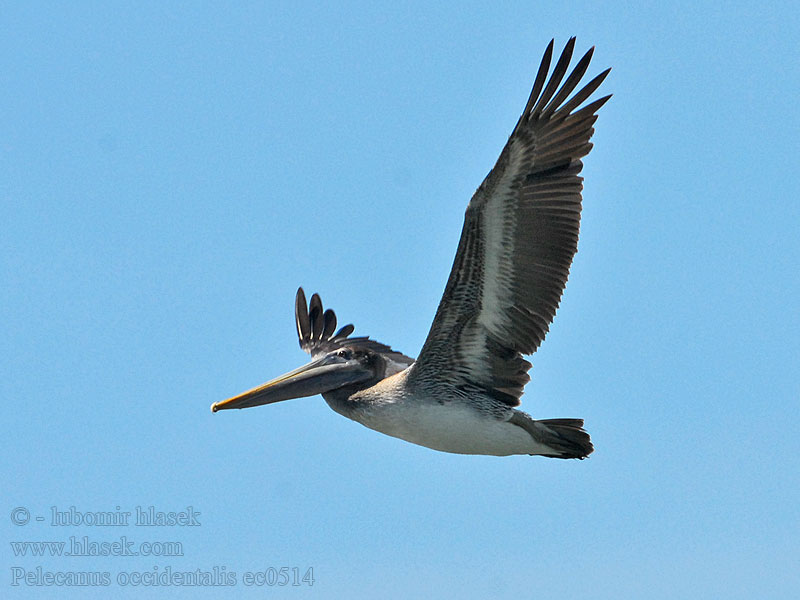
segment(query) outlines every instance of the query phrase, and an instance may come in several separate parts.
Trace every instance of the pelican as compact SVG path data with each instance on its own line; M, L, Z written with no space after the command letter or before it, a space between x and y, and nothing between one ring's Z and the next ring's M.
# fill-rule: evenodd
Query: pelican
M580 107L601 84L611 69L603 71L570 97L585 74L595 48L590 48L565 78L576 40L569 39L548 80L554 41L546 49L526 105L497 162L471 198L451 273L428 335L416 361L369 337L351 337L355 327L349 324L336 331L337 319L333 310L325 310L317 293L307 303L303 288L298 289L294 308L300 347L312 356L310 363L244 393L212 405L212 411L246 408L320 394L334 411L379 432L432 449L450 453L505 456L521 454L583 459L594 450L581 418L536 419L517 409L532 364L522 356L533 354L544 339L560 301L577 247L582 198L581 158L589 154L598 110L611 96L607 95Z

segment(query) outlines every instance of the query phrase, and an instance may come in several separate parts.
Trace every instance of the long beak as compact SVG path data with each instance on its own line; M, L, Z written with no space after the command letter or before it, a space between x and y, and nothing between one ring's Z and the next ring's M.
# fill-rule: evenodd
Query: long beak
M234 397L215 403L211 407L212 412L229 409L239 409L274 403L290 399L311 396L368 379L372 374L356 361L345 361L329 356L325 356L268 382Z

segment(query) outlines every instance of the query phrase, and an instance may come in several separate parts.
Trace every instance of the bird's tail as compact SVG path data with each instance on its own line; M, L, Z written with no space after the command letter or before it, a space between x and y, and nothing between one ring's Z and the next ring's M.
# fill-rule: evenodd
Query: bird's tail
M557 419L535 420L525 413L517 410L510 421L523 428L539 443L552 449L552 453L540 453L540 455L555 458L574 458L583 459L594 451L589 434L583 429L584 419L571 419L567 418Z

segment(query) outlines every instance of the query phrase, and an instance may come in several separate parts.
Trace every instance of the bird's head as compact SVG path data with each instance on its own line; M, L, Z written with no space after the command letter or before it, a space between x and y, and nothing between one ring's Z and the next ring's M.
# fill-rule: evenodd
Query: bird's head
M312 355L312 362L246 392L212 405L212 411L247 408L302 397L331 394L347 396L374 385L383 379L404 369L413 363L413 359L394 351L389 347L366 337L348 337L354 329L352 325L347 325L334 334L336 318L332 310L323 311L319 296L314 293L308 308L302 288L298 290L295 306L298 334L301 347Z
M329 393L336 391L349 395L373 385L385 377L386 364L379 354L368 349L353 347L342 347L326 354L301 367L234 397L214 404L211 411L238 409L274 403L291 399Z

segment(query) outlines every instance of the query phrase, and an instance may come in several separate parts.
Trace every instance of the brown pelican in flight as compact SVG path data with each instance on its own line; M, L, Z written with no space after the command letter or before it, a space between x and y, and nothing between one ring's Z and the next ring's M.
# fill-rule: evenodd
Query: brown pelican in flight
M548 80L554 41L548 45L524 110L495 165L470 200L454 264L428 336L416 361L368 337L350 337L355 328L348 324L337 331L334 311L324 310L319 295L313 294L308 305L302 288L297 291L295 310L300 346L313 358L308 364L249 391L212 405L212 411L251 407L320 393L334 411L379 432L440 451L465 454L503 455L526 454L560 458L584 458L594 450L581 418L537 420L517 409L531 364L522 357L534 353L544 338L555 315L577 247L582 198L581 158L589 154L597 111L611 96L602 97L579 108L600 85L610 70L603 71L573 95L589 64L594 49L590 49L567 76L576 38L569 39Z

